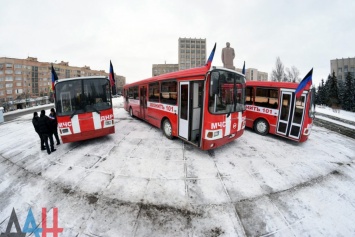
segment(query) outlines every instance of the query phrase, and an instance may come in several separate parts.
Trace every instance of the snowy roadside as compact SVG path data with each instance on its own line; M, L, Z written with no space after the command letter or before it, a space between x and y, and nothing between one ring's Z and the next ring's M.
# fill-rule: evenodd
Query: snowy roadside
M329 118L319 115L316 115L316 118L319 119L327 121L333 123L346 127L355 131L355 126L351 125L350 124L339 121Z
M324 114L336 117L342 119L348 120L354 122L355 122L355 113L353 112L346 111L342 110L337 111L339 112L332 111L334 110L329 107L321 106L316 105L316 112L322 114Z
M10 115L17 114L21 112L37 110L40 111L41 109L49 107L49 106L54 107L54 103L49 103L51 104L40 105L27 108L14 110L15 111L11 111L4 113L4 116Z

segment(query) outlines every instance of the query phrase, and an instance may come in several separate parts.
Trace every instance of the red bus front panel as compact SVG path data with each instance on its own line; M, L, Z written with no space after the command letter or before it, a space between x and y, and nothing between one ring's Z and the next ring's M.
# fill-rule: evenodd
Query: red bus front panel
M100 111L100 115L96 112L83 113L74 115L71 119L70 116L57 116L58 122L59 132L63 142L64 143L79 141L107 135L115 132L113 110L111 109Z
M204 128L203 133L203 137L201 149L206 150L219 147L236 139L240 137L244 132L246 118L245 116L245 112L237 112L229 114L217 115L207 112L205 118Z

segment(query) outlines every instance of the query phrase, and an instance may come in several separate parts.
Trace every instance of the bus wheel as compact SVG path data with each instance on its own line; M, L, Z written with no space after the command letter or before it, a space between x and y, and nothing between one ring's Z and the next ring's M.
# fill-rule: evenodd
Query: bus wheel
M133 113L132 107L130 107L129 112L130 117L133 117L134 116Z
M165 119L163 122L162 127L163 132L165 136L169 139L173 139L172 132L172 127L170 122L169 119Z
M257 119L259 120L255 121L254 126L254 131L259 134L261 135L265 135L268 134L269 130L269 125L267 121L263 119Z

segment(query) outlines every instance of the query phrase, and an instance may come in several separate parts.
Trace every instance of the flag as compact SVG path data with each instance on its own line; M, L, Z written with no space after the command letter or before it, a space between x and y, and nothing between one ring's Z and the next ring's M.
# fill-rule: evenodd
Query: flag
M296 94L296 98L300 97L301 96L303 91L307 86L311 86L312 84L312 78L313 68L312 68L300 83L296 89L295 94Z
M207 66L208 69L210 69L213 59L216 47L216 42L214 46L214 47L211 53L205 66Z
M114 72L113 67L110 59L110 69L109 76L111 87L114 87L115 85Z
M112 93L114 96L117 92L116 91L115 80L114 76L114 72L111 60L110 61L110 69L109 76L110 84L112 89Z
M52 81L52 91L54 91L54 85L55 83L58 79L58 77L54 69L53 65L51 65L51 72L52 76L51 74L52 79L51 77Z
M244 62L242 72L242 74L246 75L245 74L245 60Z

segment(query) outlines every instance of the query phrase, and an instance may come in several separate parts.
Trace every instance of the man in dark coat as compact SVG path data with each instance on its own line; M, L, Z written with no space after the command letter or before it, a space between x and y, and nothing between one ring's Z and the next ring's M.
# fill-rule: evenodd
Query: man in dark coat
M55 144L58 145L60 144L59 136L58 135L58 131L57 129L58 125L56 113L54 108L51 108L49 117L51 122L51 131L55 138L57 143Z
M45 115L45 111L43 110L41 110L40 119L39 117L38 124L40 133L42 136L42 138L46 146L47 152L49 155L52 152L56 151L56 149L54 149L54 145L53 138L51 135L51 122L49 118ZM50 141L50 148L52 149L49 149L48 141L48 137Z
M34 112L33 116L32 123L36 132L39 136L41 143L41 150L45 150L47 148L45 148L43 139L40 133L38 124L39 118L38 113L36 112Z

